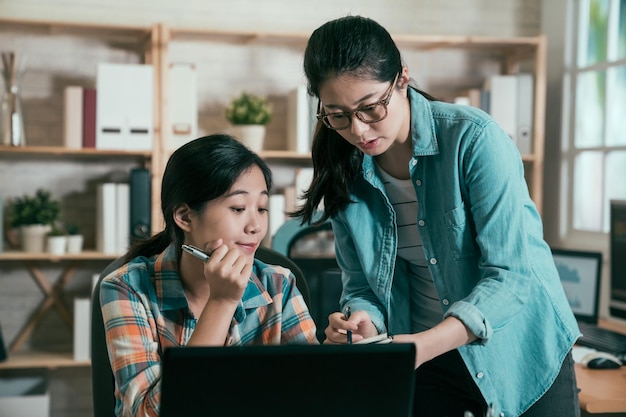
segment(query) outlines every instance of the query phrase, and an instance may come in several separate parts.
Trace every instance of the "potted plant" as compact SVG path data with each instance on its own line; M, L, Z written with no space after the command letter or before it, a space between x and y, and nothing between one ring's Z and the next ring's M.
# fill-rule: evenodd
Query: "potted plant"
M45 235L52 229L52 225L57 221L60 211L60 203L52 198L50 192L43 189L38 189L34 195L25 195L12 199L7 206L7 214L10 227L15 228L19 228L20 232L22 249L27 252L44 252Z
M68 224L66 229L68 234L67 237L67 253L79 253L82 251L83 243L83 237L78 226L75 224Z
M237 131L236 136L253 151L258 152L262 151L265 134L265 125L270 122L273 112L272 106L267 99L251 93L244 92L231 101L225 112L226 119L234 126Z
M51 229L47 234L46 246L48 253L55 255L63 255L66 251L67 243L67 239L64 231L60 228L55 225Z

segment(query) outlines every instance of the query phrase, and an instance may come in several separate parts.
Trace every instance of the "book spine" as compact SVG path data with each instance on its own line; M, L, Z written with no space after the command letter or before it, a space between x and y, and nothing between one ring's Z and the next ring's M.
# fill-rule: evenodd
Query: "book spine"
M496 75L491 78L490 89L490 113L493 118L511 139L517 144L517 113L518 81L516 75Z
M103 183L97 186L96 228L96 249L101 252L111 254L119 254L116 245L116 233L117 229L116 220L116 184L112 183Z
M82 148L83 144L83 88L79 86L67 86L64 90L64 128L63 132L64 144L66 148L74 149L78 149Z
M128 250L130 239L130 187L128 183L120 183L116 185L116 222L115 226L116 230L115 234L116 244L116 252L120 253L124 253Z
M97 96L96 89L90 88L85 88L83 92L83 107L82 142L83 148L95 148L96 144L96 104Z
M90 323L91 313L91 300L88 298L74 298L74 316L73 337L74 335L73 345L74 359L78 361L89 360L91 356L90 353L90 340L91 336L90 331L91 327Z
M4 248L4 228L3 230L4 225L4 221L3 204L4 206L3 197L1 193L0 194L0 253L2 253Z
M516 140L519 151L523 155L531 154L533 150L532 141L533 143L533 122L534 82L532 74L518 74L518 83L517 124L518 124Z

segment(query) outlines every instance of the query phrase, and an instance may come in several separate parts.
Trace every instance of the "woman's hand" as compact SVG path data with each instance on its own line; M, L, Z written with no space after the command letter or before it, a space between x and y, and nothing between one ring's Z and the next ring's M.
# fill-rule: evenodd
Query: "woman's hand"
M347 344L347 330L352 331L352 341L357 342L365 338L378 335L378 332L371 320L368 313L364 311L356 311L350 315L348 320L343 313L339 312L332 313L329 317L329 325L325 331L326 339L323 344Z
M222 301L235 304L239 303L252 273L252 264L249 257L243 255L241 251L237 248L230 248L222 243L218 240L219 246L208 250L211 255L209 259L204 265L204 275L210 287L210 291L209 300Z

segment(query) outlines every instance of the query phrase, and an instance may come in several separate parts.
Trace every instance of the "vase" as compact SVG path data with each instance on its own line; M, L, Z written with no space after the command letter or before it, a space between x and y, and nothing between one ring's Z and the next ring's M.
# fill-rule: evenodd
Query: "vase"
M83 245L83 236L81 235L68 235L67 238L67 253L79 253L82 251Z
M2 74L5 87L0 100L0 131L2 144L8 146L25 146L26 144L23 112L22 107L20 86L25 67L25 61L23 57L17 55L13 52L1 52L2 64Z
M67 244L67 240L66 236L47 236L47 252L54 255L62 255L66 253Z
M45 244L45 238L47 234L51 229L51 225L36 224L34 225L29 225L21 226L20 230L21 234L21 240L22 250L29 253L39 253L44 252Z
M238 139L251 150L256 153L262 152L263 147L266 129L266 125L237 125L236 127Z

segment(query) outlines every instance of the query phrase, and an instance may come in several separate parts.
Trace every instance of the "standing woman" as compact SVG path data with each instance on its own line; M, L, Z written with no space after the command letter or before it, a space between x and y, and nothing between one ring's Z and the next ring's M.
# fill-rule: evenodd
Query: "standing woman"
M343 290L340 305L352 309L349 320L340 312L330 314L325 343L347 343L346 331L352 330L354 342L386 331L394 336L394 342L413 342L417 348L414 416L463 416L464 410L483 417L490 405L496 416L576 416L580 415L571 349L579 333L542 231L541 219L529 195L520 154L512 141L488 115L475 108L439 102L410 85L409 73L389 33L372 19L350 16L327 22L312 33L304 54L304 68L311 94L319 98L318 127L312 146L314 176L303 206L294 215L309 223L323 201L321 221L331 218L336 241L337 260L342 272Z
M317 344L316 329L293 275L283 268L264 264L253 257L268 229L268 202L271 185L271 172L261 158L232 137L225 135L213 135L194 140L177 149L170 158L163 174L161 200L165 229L147 241L139 243L126 254L124 265L103 279L100 290L100 297L108 350L115 378L116 416L158 416L160 408L161 354L169 346L210 346L299 343ZM195 246L211 255L205 262L180 249L183 244ZM217 380L207 380L207 389L221 381Z

